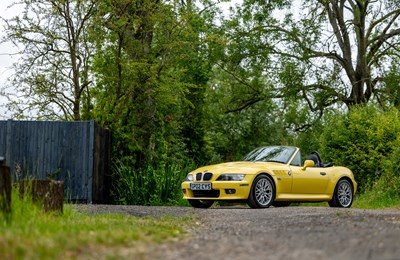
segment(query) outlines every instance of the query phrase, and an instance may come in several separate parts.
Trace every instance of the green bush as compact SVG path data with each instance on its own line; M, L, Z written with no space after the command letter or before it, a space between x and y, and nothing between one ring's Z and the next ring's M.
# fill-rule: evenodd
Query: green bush
M400 147L396 147L391 155L384 160L382 164L384 169L380 178L368 189L362 194L358 198L355 203L355 207L370 208L375 208L400 207L400 152Z
M156 168L153 166L146 166L140 169L135 169L128 164L118 160L113 166L112 185L111 195L114 202L118 204L135 205L172 205L181 204L182 196L181 185L190 169L191 164L187 164L183 168L173 165Z
M320 137L321 147L321 151L326 161L332 161L334 164L346 166L352 170L359 185L361 191L373 186L375 182L379 180L383 173L393 165L390 160L396 148L400 146L400 122L398 110L395 109L383 111L374 106L362 106L355 107L347 114L338 115L328 118L327 123Z

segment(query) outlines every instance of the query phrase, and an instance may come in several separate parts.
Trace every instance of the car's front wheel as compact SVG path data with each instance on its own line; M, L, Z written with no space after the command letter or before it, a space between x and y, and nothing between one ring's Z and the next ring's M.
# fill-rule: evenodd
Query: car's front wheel
M212 200L203 200L192 199L188 200L189 204L193 207L198 208L210 208L214 203L214 201Z
M345 179L341 179L336 186L333 196L332 200L328 202L331 207L339 207L348 208L352 205L353 199L353 187L351 183L347 180Z
M271 178L265 175L260 175L255 178L255 179L252 186L249 197L247 201L248 205L252 208L266 208L270 207L275 197L275 186Z

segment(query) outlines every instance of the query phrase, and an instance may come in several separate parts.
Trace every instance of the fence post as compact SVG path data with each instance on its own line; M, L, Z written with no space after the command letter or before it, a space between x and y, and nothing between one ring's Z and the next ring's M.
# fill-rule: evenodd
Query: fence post
M40 180L34 179L32 180L23 180L19 182L19 191L20 195L25 196L31 196L33 202L41 205L45 212L52 211L57 211L61 213L63 212L64 192L64 181L44 180Z
M5 161L4 157L0 157L0 211L6 214L7 214L11 212L11 181L10 170L8 166L2 165L6 162Z
M87 192L88 190L87 197L87 203L90 204L93 202L93 183L94 173L93 169L94 165L94 153L95 147L94 149L95 141L95 123L92 119L88 124L89 130L89 141L88 143L89 147L88 162L88 166L87 171L88 181L87 185L88 187Z
M13 169L13 165L10 165L10 161L11 163L13 159L12 156L12 145L13 147L12 132L13 122L10 118L9 120L7 120L6 139L6 144L5 155L3 154L0 156L5 156L8 162L8 166L12 168L10 169Z

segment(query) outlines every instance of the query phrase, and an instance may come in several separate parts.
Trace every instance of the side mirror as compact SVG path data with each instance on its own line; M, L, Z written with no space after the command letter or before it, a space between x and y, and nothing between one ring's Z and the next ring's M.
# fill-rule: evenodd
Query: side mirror
M312 160L305 160L304 165L302 169L303 170L304 170L308 167L314 167L315 165L314 161Z

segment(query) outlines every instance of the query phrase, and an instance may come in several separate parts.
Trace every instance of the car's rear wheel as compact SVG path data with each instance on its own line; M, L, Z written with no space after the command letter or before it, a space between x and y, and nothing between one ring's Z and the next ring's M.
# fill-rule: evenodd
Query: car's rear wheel
M270 207L274 200L275 196L275 186L271 178L265 175L258 175L253 182L249 197L247 201L248 205L252 208L266 208Z
M332 207L339 207L348 208L352 205L353 199L353 187L351 183L347 180L345 179L341 179L337 184L331 201L329 201L329 205Z
M210 208L214 203L214 201L212 200L203 200L192 199L188 200L189 204L193 207L198 208Z

